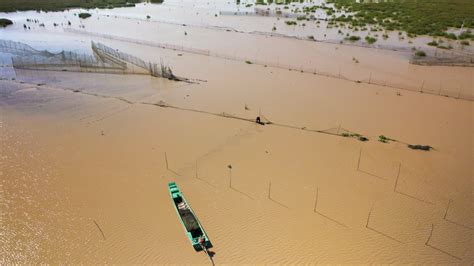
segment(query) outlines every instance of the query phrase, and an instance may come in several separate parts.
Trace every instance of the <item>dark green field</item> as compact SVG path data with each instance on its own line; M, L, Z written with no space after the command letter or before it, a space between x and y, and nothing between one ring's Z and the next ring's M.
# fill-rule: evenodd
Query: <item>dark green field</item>
M29 10L57 11L60 11L71 8L106 8L123 7L132 6L136 3L143 2L140 0L0 0L0 12L9 12Z
M447 33L448 28L474 28L474 0L393 0L385 2L376 3L373 1L366 1L363 3L358 3L354 0L327 0L334 4L337 9L355 13L353 16L336 16L332 18L334 21L350 23L354 27L364 27L368 25L380 25L386 30L397 30L404 31L411 35L419 35L442 36L453 39L464 39L473 38L474 36L469 33L459 36Z

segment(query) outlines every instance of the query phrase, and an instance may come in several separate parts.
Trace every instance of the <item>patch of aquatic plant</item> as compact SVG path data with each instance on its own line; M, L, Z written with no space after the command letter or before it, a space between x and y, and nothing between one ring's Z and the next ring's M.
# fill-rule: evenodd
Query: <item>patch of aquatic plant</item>
M451 45L446 46L444 45L438 45L437 47L441 49L449 50L453 48Z
M395 141L397 140L393 139L387 137L383 135L380 135L378 141L385 143L389 143L391 141Z
M366 36L365 39L367 43L372 44L376 42L377 40L376 38L368 36Z
M427 44L427 45L437 47L438 46L438 42L435 40L432 41L428 43Z
M418 150L429 151L434 148L428 145L416 145L408 144L408 147L411 149Z
M357 133L347 133L345 132L340 134L341 136L346 137L356 138L361 141L368 141L368 138Z
M418 51L416 51L415 54L416 57L425 57L426 55L426 53L424 51L420 50Z
M474 34L472 34L471 30L469 30L462 32L458 37L458 39L462 40L469 39L474 40Z
M127 7L131 7L138 3L143 2L140 0L63 0L59 1L55 0L2 0L0 3L0 12L10 12L30 10L57 11L61 11L72 8L84 8L88 9L95 8L106 8ZM164 0L151 0L151 2L162 1Z
M470 42L466 40L462 40L461 42L460 40L460 44L465 46L469 46L470 44Z
M253 64L251 61L247 60L244 62L247 64Z
M346 39L345 40L351 41L352 42L359 41L360 39L360 37L358 36L353 35L349 37L344 38Z
M285 24L290 25L297 25L297 22L295 21L285 21Z
M87 19L85 18L91 17L91 14L89 13L80 13L79 12L78 17L82 19Z
M14 23L10 20L5 18L0 18L0 27L6 27L13 24Z

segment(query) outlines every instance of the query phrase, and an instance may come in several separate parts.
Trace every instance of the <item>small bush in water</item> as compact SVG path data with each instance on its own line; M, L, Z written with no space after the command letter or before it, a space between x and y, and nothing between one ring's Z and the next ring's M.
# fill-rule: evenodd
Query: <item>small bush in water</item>
M90 13L79 13L78 15L81 19L85 19L92 16L91 15Z

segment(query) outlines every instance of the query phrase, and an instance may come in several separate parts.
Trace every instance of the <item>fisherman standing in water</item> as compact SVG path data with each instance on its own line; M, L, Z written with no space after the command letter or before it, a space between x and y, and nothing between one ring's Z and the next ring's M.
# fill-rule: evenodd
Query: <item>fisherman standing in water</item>
M256 119L256 123L262 125L264 125L263 121L262 123L261 120L260 116L257 116Z

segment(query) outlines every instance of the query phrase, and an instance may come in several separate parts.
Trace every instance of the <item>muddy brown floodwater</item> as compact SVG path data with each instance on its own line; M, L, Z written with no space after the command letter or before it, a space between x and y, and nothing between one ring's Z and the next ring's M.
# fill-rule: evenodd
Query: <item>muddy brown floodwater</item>
M293 39L248 35L200 27L189 28L187 44L192 47L262 60L278 58L280 64L311 66L353 77L365 75L410 87L424 83L435 92L430 94L288 70L280 67L271 67L82 34L71 33L52 26L27 32L21 27L22 19L35 16L47 22L73 15L72 11L61 13L22 12L11 15L20 26L0 31L0 38L24 42L37 49L70 50L88 53L92 39L141 58L157 62L161 59L171 64L175 74L193 79L194 83L179 82L148 76L65 72L12 69L8 54L2 54L0 95L0 264L72 263L171 264L209 264L206 255L194 251L183 231L168 194L167 182L177 182L213 242L214 262L220 264L410 263L472 264L474 260L473 243L474 219L473 192L473 68L409 66L406 54L390 51L309 42ZM145 23L129 19L94 16L82 22L88 31L156 42L183 44L184 34L171 34L182 26L155 22ZM363 134L370 141L364 142L336 135L347 131ZM433 146L430 152L408 149L407 143ZM250 121L257 116L273 123L262 126ZM377 141L379 134L397 140L387 143ZM214 12L200 14L210 24Z

